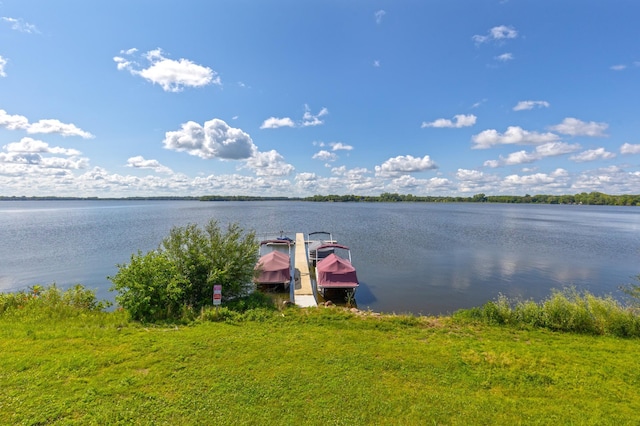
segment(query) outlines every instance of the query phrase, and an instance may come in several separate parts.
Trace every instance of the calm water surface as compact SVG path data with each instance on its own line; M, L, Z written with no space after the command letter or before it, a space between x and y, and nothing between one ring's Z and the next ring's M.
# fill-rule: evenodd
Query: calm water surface
M445 314L494 299L501 293L513 297L540 299L549 295L551 290L571 286L598 294L619 296L618 286L629 283L640 273L640 208L626 207L485 204L248 202L133 201L4 201L0 203L0 292L13 291L35 284L56 283L63 287L78 283L97 290L100 298L114 299L107 276L117 273L116 263L128 263L131 253L155 249L172 227L216 219L223 225L234 222L263 234L284 230L292 237L295 232L332 231L338 241L350 246L361 284L356 296L358 307L385 312L428 314Z

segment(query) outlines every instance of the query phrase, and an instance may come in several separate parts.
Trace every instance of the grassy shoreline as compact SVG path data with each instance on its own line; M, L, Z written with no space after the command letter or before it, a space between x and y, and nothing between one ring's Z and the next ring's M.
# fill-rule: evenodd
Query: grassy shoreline
M637 424L640 414L640 372L638 358L640 339L585 335L457 320L453 317L430 317L357 315L341 308L323 308L248 311L242 319L219 322L197 321L185 326L151 326L129 321L125 312L82 311L12 310L0 315L0 424L418 424Z

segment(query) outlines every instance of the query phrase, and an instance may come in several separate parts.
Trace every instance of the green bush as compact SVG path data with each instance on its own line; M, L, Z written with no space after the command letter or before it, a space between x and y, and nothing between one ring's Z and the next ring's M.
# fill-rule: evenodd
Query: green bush
M129 264L118 265L118 274L109 278L113 283L112 289L117 291L116 301L131 314L132 319L143 321L174 320L193 320L204 307L212 305L213 284L222 285L222 295L225 302L246 295L251 287L251 282L255 272L254 267L258 259L258 246L253 232L246 233L236 224L230 224L224 233L215 220L210 220L202 229L195 224L172 228L169 235L161 243L158 249L143 255L139 252L133 255Z

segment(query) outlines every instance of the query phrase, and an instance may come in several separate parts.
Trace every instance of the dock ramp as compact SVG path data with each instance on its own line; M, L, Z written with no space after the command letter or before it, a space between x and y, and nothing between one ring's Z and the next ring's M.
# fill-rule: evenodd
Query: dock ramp
M306 250L305 238L303 233L296 233L295 256L295 284L293 294L295 305L302 307L317 307L317 302L312 284Z

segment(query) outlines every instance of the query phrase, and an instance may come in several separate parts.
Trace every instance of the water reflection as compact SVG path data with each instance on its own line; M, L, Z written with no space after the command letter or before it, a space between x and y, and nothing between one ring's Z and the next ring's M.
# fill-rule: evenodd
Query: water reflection
M113 298L107 276L117 273L116 263L128 263L131 253L155 249L172 227L194 223L203 224L213 217L223 225L236 222L246 229L269 233L284 230L288 233L330 230L338 241L350 247L361 284L355 296L359 308L385 312L409 312L427 314L448 313L460 308L476 306L494 298L500 293L513 297L541 299L548 296L552 288L572 285L599 294L616 293L619 285L627 283L640 272L640 209L620 207L400 203L396 204L271 202L157 202L95 201L88 202L0 202L0 291L15 290L29 285L56 282L60 285L84 284L97 289L100 297Z

